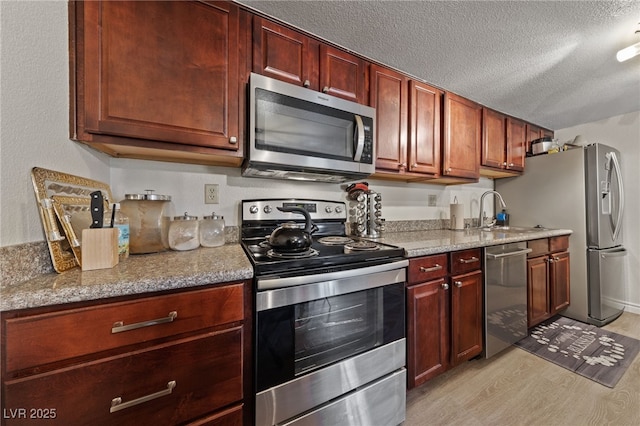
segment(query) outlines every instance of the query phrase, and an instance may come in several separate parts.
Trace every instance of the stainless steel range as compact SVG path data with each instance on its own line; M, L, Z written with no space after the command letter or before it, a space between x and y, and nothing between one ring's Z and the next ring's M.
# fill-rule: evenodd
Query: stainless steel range
M405 338L405 287L407 260L403 258L403 249L346 235L346 204L341 202L301 199L266 199L242 201L242 244L255 269L256 310L255 345L256 425L396 425L404 422L406 401ZM311 234L311 240L303 239L305 233Z

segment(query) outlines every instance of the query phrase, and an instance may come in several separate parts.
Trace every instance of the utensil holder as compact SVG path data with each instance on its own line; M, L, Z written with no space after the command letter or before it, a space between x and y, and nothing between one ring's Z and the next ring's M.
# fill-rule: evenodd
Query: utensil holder
M118 238L119 232L117 228L95 228L91 229L84 229L82 232L81 255L81 265L82 271L111 268L119 263L118 248Z

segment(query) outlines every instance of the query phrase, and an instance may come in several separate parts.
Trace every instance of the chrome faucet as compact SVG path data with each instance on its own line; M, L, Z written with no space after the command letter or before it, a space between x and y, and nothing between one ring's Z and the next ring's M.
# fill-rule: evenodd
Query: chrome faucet
M497 191L493 190L490 190L483 193L480 200L480 208L478 222L478 228L482 228L486 226L489 227L493 226L495 223L495 219L491 224L485 225L486 216L483 211L484 205L484 199L487 195L492 193L497 196L501 204L503 209L507 207L501 195Z

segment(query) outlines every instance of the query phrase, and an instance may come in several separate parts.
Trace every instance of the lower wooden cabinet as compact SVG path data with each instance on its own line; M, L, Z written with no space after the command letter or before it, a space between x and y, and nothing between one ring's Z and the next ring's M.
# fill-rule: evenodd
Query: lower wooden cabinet
M32 314L29 310L3 313L3 376L2 389L3 425L33 424L36 419L59 425L83 424L100 425L184 424L208 425L249 423L244 398L250 387L242 370L250 366L250 321L246 316L249 284L241 282L198 290L86 306ZM104 316L125 318L146 317L151 320L114 325L108 332L124 342L119 348L100 341L109 340L109 336L91 339L84 334L98 323L104 323ZM52 346L47 347L48 357L35 356L33 361L8 363L14 352L29 360L31 351L38 353L38 329L42 340L50 341L45 336L52 333L60 343L59 350ZM156 321L156 309L166 310L169 304L176 313L172 321ZM30 328L29 338L21 341L12 338L17 330L25 331L24 324L38 324L39 328ZM58 334L46 326L47 319L58 325ZM68 350L71 345L82 347L82 351ZM211 306L201 305L200 300L206 300ZM118 329L129 325L131 329ZM138 313L132 310L137 305Z
M483 348L482 333L482 278L480 249L473 249L445 254L410 259L407 293L407 353L408 389L413 388L459 364L481 354Z
M528 255L527 266L527 287L528 295L527 299L528 321L528 327L530 328L550 318L569 306L570 300L570 256L568 251L568 236L561 236L545 239L533 240L528 242L528 247L534 250Z

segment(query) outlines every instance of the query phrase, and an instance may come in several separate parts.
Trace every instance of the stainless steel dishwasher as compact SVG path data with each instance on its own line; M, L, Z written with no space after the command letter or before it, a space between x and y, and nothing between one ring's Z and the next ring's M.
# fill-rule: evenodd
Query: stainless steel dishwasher
M484 249L485 261L485 279L484 296L485 306L484 329L485 343L483 357L488 358L505 349L527 335L527 277L526 254L533 250L527 248L526 242L520 242L487 247Z

